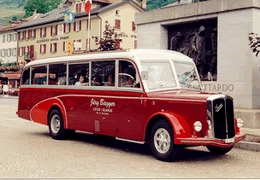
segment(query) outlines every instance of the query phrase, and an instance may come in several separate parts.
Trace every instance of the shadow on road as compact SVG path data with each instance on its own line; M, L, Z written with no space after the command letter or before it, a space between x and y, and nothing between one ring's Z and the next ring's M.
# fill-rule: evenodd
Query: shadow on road
M139 154L143 156L148 156L153 158L153 157L148 144L143 145L132 143L116 140L112 137L103 136L99 135L93 135L81 132L77 132L68 140L71 141L82 143L82 142L96 146L100 148L107 148L114 149L129 153ZM224 159L228 158L232 158L232 156L224 155L216 155L211 153L205 149L205 151L192 147L186 148L181 148L179 152L178 153L178 158L174 161L176 162L197 161L212 161ZM35 136L39 136L49 138L52 140L48 132L27 132L31 135Z

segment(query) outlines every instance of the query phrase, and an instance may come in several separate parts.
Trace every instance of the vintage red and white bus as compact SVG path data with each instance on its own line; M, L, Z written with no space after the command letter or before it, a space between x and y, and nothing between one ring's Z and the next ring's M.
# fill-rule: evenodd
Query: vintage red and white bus
M120 140L144 144L150 144L151 151L156 158L163 161L173 161L177 151L181 151L180 147L191 146L205 146L213 153L225 154L231 150L238 141L242 140L245 136L239 133L244 121L234 118L233 98L227 95L204 92L196 67L192 59L180 53L166 50L154 50L136 49L111 52L88 53L69 56L39 60L28 63L24 68L21 79L20 93L17 113L19 117L48 126L51 138L60 140L67 138L77 130L113 137Z

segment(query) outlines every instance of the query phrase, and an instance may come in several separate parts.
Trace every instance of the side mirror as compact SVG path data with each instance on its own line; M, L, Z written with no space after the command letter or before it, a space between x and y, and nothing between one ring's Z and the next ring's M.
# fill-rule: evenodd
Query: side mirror
M148 80L148 71L143 71L142 70L141 75L142 80Z

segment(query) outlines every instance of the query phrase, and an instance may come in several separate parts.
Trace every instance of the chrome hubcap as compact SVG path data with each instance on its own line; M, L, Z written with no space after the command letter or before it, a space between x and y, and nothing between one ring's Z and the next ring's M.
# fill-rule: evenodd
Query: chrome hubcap
M163 154L168 152L169 148L170 148L171 138L169 133L166 129L162 128L160 128L155 132L154 137L154 144L157 151Z
M60 119L58 115L54 115L51 119L50 125L51 123L51 129L53 133L58 133L58 132L60 129Z

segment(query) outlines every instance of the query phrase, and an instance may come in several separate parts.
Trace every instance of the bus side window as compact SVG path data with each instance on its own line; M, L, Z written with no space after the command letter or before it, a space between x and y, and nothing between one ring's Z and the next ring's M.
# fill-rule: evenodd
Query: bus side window
M140 84L138 74L136 72L135 66L130 62L129 61L121 60L119 62L119 66L118 83L118 87L127 87L140 88Z
M94 61L92 62L91 77L91 86L115 86L114 82L115 78L115 61L113 60L110 60L106 61Z
M47 80L47 67L46 65L44 66L38 66L33 68L32 73L32 84L35 85L45 85Z
M25 85L29 85L30 83L29 84L30 74L30 68L26 68L23 73L22 76L22 83L21 84Z
M66 66L67 68L66 63L61 63L63 64L50 64L49 67L49 78L48 85L66 85L67 81L66 83L66 69L67 71Z
M77 85L88 86L89 84L89 63L87 62L85 63L77 63L69 64L69 85L75 85L77 82ZM82 81L84 82L82 82L79 81L81 75L82 76L84 80Z

